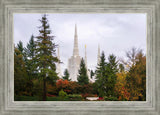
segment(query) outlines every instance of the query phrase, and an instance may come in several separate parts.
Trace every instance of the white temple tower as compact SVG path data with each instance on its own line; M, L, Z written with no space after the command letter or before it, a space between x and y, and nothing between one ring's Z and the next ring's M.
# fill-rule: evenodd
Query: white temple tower
M62 78L61 70L60 63L59 61L56 66L56 72L57 72L59 77ZM60 61L60 57L59 48L58 46L57 55L57 57Z
M69 58L68 63L68 70L70 75L70 79L73 81L77 81L78 70L79 70L81 58L79 55L78 42L77 27L75 24L75 29L74 42L73 55Z

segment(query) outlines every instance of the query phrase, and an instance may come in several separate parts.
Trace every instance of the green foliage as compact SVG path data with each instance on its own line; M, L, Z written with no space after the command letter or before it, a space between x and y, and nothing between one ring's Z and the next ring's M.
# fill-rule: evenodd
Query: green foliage
M88 84L89 83L88 74L87 76L87 71L84 60L83 61L83 57L80 64L79 74L77 79L79 84L82 85Z
M65 69L63 79L66 80L70 81L72 79L69 79L69 73L67 69Z
M47 101L70 101L70 100L67 96L63 98L61 97L47 97Z
M17 48L22 54L24 50L24 49L22 41L18 41L20 42L17 44Z
M35 58L34 60L35 55L36 45L35 46L34 36L32 35L30 39L28 44L27 45L27 46L24 50L27 57L26 60L27 72L30 77L30 79L34 79L32 78L38 76L38 74L36 73L38 73L36 68L34 66L36 62Z
M47 77L52 78L53 76L53 80L55 80L57 79L57 75L55 71L56 71L56 67L55 63L59 61L57 57L55 55L55 50L56 46L55 43L51 42L53 41L53 36L49 35L51 34L51 30L49 28L48 19L47 21L46 15L43 15L42 19L40 20L41 24L40 28L39 26L39 31L40 35L35 38L37 38L35 42L36 47L35 51L35 55L34 60L36 61L35 66L38 69L39 73L39 79L43 81L43 100L46 100L46 91L47 93L46 84L47 79L46 81L46 79Z
M63 91L63 88L60 92L59 90L59 96L63 98L67 96L67 93Z
M68 97L70 101L81 101L82 100L82 96L78 94L72 94L71 96L71 94L66 97Z
M30 39L28 45L27 43L27 48L25 48L26 53L28 58L31 59L33 59L35 56L35 52L36 44L35 46L34 36L32 35Z
M25 47L23 45L22 41L18 41L20 42L18 43L16 48L20 51L23 56L23 59L26 64L27 58L27 56L25 51Z
M60 62L55 54L57 44L53 43L53 36L51 36L51 32L46 15L44 15L40 21L41 25L39 28L39 36L36 37L36 40L34 40L34 36L32 35L26 48L24 47L22 42L20 41L14 49L14 93L16 101L38 101L42 100L55 101L81 101L85 99L82 97L93 96L97 94L101 98L98 100L115 101L119 100L123 101L130 100L146 101L146 56L142 52L142 50L137 50L136 48L132 48L132 50L126 53L127 58L128 56L128 61L122 63L118 65L118 61L116 61L116 56L112 54L108 56L108 60L106 61L104 52L102 52L101 58L96 69L95 73L91 69L91 78L95 75L96 77L96 83L89 83L86 66L83 57L81 61L78 78L78 82L70 81L69 77L69 73L66 68L64 72L63 80L58 78L56 71L56 62Z
M90 73L91 79L95 74L92 69Z
M117 70L118 72L117 66L118 61L117 63L116 58L113 54L108 57L108 62L109 60L108 64L105 60L105 56L104 52L102 52L101 59L101 60L97 68L96 73L96 84L97 90L99 94L100 98L101 97L114 95L114 88L116 81L117 76L116 75Z
M119 64L119 71L122 72L125 70L124 65L123 64Z
M118 98L116 97L105 97L104 100L107 101L118 101Z
M95 81L96 87L100 97L102 97L106 95L106 91L108 90L104 87L104 85L106 81L105 78L106 80L105 75L105 66L106 68L105 55L103 51L100 58L102 59L100 59L100 63L99 63L97 68L96 71L96 83Z
M43 92L43 87L41 86L43 86L42 82L37 79L36 79L34 80L33 81L33 96L39 97L38 98L38 100L42 100L42 97L41 99Z
M116 73L118 72L117 65L118 62L116 60L116 55L115 57L112 53L112 55L109 55L108 59L109 61L106 66L106 73L105 73L107 80L105 81L107 81L105 85L105 86L107 89L107 95L105 96L114 96L115 94L114 93L114 89L116 82L117 77Z
M27 74L24 61L23 60L23 56L21 52L22 51L20 51L16 48L14 48L14 91L15 95L22 95L24 91L25 93L26 89L26 80L28 76L27 75Z

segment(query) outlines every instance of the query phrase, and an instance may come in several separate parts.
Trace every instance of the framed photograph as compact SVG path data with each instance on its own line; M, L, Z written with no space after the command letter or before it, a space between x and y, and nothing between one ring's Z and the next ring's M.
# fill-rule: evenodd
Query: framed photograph
M16 1L1 0L0 25L1 28L0 33L1 60L0 85L0 113L5 115L10 114L43 114L47 115L54 114L113 114L117 115L121 114L132 115L136 114L141 115L160 115L160 91L158 90L160 87L159 73L160 63L160 57L159 48L160 50L159 28L158 24L160 20L159 8L160 0L149 1L145 0L140 0L136 2L132 0L127 1L117 0L112 1L108 0L103 1L77 0L73 1L69 0L54 0L40 1L14 0Z

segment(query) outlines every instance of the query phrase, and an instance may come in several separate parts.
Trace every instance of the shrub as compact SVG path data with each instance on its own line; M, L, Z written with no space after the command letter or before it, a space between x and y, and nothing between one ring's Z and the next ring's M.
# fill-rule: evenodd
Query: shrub
M67 95L67 93L63 91L63 88L60 92L59 90L59 96L62 97L66 97Z
M82 96L81 95L73 94L74 95L70 95L66 96L71 100L69 101L81 101L82 100Z
M104 100L107 101L118 101L118 98L116 97L105 97Z
M66 97L61 98L63 97L47 97L47 101L69 101L69 99L66 95Z

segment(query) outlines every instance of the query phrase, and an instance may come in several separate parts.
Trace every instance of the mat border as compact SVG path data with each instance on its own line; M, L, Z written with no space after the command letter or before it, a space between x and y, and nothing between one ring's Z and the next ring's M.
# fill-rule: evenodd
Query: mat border
M61 114L65 115L70 114L104 114L111 115L115 114L120 115L120 114L127 115L132 115L136 114L143 115L160 115L160 89L160 72L160 54L160 37L159 33L160 29L160 1L158 0L111 0L63 0L0 0L0 63L0 115L13 115L11 114L20 115L25 114L23 115L48 114L46 115L57 114L55 115ZM13 93L14 89L13 84L14 67L13 66L14 60L13 54L14 50L13 37L13 13L146 13L147 17L147 79L147 100L142 102L138 101L131 101L125 102L121 101L97 102L70 102L72 101L65 102L61 101L45 102L36 101L32 102L23 102L25 101L20 102L14 101L13 97Z

